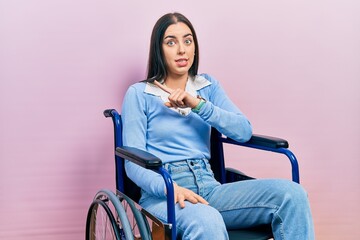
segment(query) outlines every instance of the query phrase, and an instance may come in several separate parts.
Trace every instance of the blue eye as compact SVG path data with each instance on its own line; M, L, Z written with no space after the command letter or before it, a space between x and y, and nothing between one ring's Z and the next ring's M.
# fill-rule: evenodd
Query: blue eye
M168 41L166 44L169 46L174 46L175 44L175 42L173 41Z
M186 39L185 42L185 44L190 45L192 42L192 40L188 39Z

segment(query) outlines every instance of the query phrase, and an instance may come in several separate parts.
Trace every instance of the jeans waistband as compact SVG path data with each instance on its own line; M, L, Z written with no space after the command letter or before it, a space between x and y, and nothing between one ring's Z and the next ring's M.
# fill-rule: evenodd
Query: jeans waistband
M177 161L174 161L163 164L163 167L168 171L172 168L179 168L186 167L191 168L191 166L200 165L202 165L203 167L207 167L206 166L211 164L209 164L209 160L205 158L201 158L199 159L189 159Z

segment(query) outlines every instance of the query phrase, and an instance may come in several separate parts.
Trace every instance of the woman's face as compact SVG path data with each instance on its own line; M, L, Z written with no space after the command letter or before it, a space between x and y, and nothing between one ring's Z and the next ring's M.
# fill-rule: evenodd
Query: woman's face
M165 60L167 68L168 77L176 77L187 75L189 70L193 64L195 51L195 45L192 33L189 27L185 24L179 21L178 23L170 25L165 32L162 46Z

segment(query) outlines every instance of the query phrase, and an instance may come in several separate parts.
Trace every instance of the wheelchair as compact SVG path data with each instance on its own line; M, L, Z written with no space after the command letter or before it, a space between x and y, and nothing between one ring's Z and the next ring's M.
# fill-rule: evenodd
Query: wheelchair
M176 239L176 226L174 196L173 182L168 172L163 168L161 159L145 151L122 145L122 128L121 115L114 109L108 109L104 111L104 117L112 117L114 128L115 160L116 176L116 193L107 189L103 189L97 192L89 208L86 223L86 240L105 240L109 239L124 240L152 240L165 239L167 240ZM221 183L227 183L237 181L245 181L253 178L235 169L225 167L223 143L229 144L282 154L286 155L291 164L292 176L292 181L300 183L298 163L295 156L288 148L289 146L286 140L278 138L260 135L253 135L249 141L244 143L240 143L221 135L214 127L211 132L211 156L210 163L216 179ZM167 189L167 222L162 222L148 212L137 203L140 198L140 190L126 175L124 167L124 160L126 159L133 162L147 169L150 169L162 175ZM271 225L265 225L250 229L228 230L230 240L236 239L259 240L272 239Z

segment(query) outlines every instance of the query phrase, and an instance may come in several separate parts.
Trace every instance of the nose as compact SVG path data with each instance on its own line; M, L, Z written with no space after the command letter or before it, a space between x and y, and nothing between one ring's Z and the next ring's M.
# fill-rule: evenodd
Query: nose
M183 44L179 44L178 54L184 54L185 52L185 48Z

